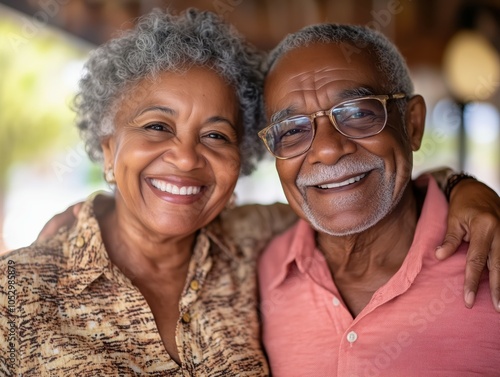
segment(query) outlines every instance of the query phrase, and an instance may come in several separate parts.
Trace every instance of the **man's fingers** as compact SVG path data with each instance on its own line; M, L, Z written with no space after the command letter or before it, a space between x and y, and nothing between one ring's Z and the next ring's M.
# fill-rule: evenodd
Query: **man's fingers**
M469 247L467 252L464 291L464 298L466 306L469 308L473 306L476 294L478 289L481 276L486 267L489 254L493 240L493 232L491 227L483 226L480 227L477 223L473 225L472 224L470 234L471 234Z
M461 227L459 223L451 220L448 220L448 229L443 242L441 246L436 249L436 257L441 260L445 259L454 254L466 235L465 230Z
M495 308L500 313L500 241L497 234L493 241L491 250L488 258L487 265L489 272L489 280L491 292L492 301Z
M497 263L495 268L492 268L490 271L489 280L490 284L491 294L493 304L496 311L500 313L500 265Z
M72 212L74 217L77 218L81 208L83 204L83 202L81 202L74 204L72 207Z
M465 304L469 309L473 306L478 288L480 280L481 275L483 271L486 266L487 258L484 253L480 252L481 248L474 248L470 247L467 253L465 274L464 293L464 298ZM472 239L470 244L473 245Z
M48 223L44 225L36 240L37 241L45 241L53 236L57 233L58 229L64 226L71 227L75 221L79 210L81 209L81 203L79 203L67 208L64 212L57 214L50 219Z
M54 216L49 222L45 224L37 237L36 241L38 241L42 242L47 240L48 239L57 232L58 226L54 221L53 222ZM59 215L54 215L57 216Z

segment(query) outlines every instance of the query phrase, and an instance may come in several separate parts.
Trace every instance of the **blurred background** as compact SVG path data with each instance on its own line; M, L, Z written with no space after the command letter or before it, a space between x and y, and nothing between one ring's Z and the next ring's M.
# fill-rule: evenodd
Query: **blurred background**
M119 30L132 27L137 17L156 7L178 10L193 7L215 11L232 23L258 47L269 50L288 33L312 23L335 22L366 25L381 31L397 45L407 60L418 92L425 97L428 107L426 135L421 150L415 156L415 172L442 166L468 171L500 193L500 0L469 1L465 0L354 0L348 1L304 0L0 0L0 251L29 245L49 218L96 190L108 190L99 167L89 162L73 125L73 115L69 107L86 57L91 50L111 37ZM237 187L238 203L285 201L274 168L273 161L268 157L251 177L243 178Z

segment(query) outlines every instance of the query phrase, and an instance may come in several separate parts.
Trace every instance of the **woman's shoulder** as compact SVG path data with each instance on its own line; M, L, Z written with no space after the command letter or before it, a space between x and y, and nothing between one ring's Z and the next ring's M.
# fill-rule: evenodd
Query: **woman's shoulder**
M44 260L48 261L52 261L56 258L64 253L64 249L63 245L68 238L68 229L64 228L61 228L56 235L47 240L41 241L36 241L28 246L16 249L0 254L0 266L10 261L11 264L15 263L19 265L27 263L33 264L34 261L40 261Z
M0 288L0 307L5 306L9 297L7 289L7 287L14 287L16 294L16 304L22 306L30 302L34 311L47 300L57 296L59 279L67 273L67 244L66 242L68 231L62 230L56 235L49 240L42 242L36 242L29 246L7 252L0 256L0 286L5 289Z

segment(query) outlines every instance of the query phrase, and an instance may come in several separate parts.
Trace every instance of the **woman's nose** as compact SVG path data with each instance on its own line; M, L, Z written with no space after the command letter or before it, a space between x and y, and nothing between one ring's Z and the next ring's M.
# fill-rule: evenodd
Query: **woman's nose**
M204 166L205 159L202 153L202 144L192 140L180 140L179 138L175 138L168 150L164 152L162 157L164 161L175 166L178 169L182 171L190 171Z

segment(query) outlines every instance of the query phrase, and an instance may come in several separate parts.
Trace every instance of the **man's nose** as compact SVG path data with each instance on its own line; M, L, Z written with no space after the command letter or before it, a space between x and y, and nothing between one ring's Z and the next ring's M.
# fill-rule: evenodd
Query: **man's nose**
M316 126L315 136L307 155L308 163L321 163L327 165L331 165L337 163L340 158L347 154L355 153L358 145L352 140L341 134L335 127L328 116L319 116L315 118Z

